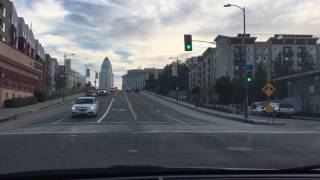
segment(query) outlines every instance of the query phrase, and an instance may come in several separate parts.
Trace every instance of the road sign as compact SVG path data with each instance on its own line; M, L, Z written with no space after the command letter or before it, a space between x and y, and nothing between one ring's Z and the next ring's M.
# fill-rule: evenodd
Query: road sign
M241 64L239 67L240 70L243 71L252 71L253 69L253 65L251 64Z
M276 90L276 89L271 83L267 83L262 89L262 90L267 96L271 96Z

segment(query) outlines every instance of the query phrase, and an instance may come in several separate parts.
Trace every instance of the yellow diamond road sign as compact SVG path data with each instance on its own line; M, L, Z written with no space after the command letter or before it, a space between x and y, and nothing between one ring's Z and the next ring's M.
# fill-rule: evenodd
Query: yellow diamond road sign
M272 84L268 83L262 88L262 90L267 96L271 96L276 90L274 86Z

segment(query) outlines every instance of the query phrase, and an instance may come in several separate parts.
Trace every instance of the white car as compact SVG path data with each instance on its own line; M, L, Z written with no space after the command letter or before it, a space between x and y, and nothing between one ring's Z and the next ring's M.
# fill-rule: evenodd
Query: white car
M78 115L90 115L97 116L98 114L98 103L94 97L79 97L72 105L72 117L74 117Z
M260 105L258 106L252 110L252 114L255 115L264 115L265 114L265 110L264 106Z

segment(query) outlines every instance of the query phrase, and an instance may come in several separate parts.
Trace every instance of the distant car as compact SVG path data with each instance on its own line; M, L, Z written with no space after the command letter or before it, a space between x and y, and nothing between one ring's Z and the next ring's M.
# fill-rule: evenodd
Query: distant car
M264 115L265 113L265 107L261 105L258 106L251 111L253 115Z
M275 114L275 115L279 116L283 116L292 117L294 115L295 111L294 107L291 104L287 103L270 103Z
M74 117L78 115L90 115L97 116L99 112L98 111L98 103L95 98L96 97L79 97L72 105L72 117Z
M138 89L137 87L134 91L135 93L139 93L140 91L139 87Z
M91 91L87 91L85 96L89 97L93 97L97 96L96 92L93 90L89 90Z
M107 90L105 89L99 89L97 94L99 95L97 96L107 96L108 94Z
M126 88L125 91L126 92L131 92L131 89L130 88Z
M110 88L110 92L115 92L117 90L114 88Z

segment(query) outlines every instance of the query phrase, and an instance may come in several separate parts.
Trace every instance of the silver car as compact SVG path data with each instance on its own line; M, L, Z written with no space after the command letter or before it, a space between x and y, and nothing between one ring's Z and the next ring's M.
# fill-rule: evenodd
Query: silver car
M99 112L98 111L98 103L94 97L79 97L72 105L72 117L74 117L78 115L90 115L97 116Z

